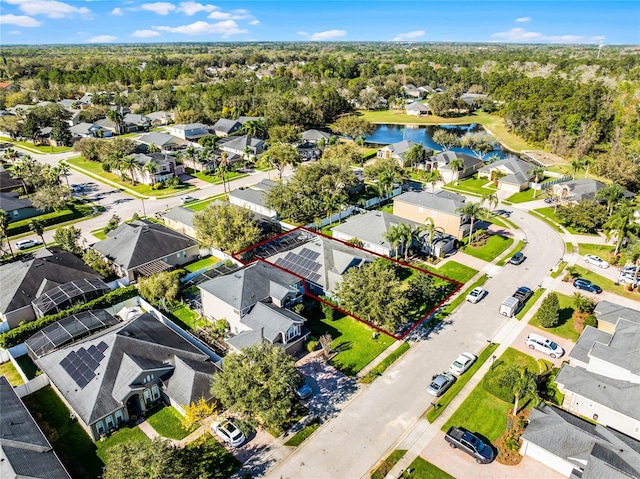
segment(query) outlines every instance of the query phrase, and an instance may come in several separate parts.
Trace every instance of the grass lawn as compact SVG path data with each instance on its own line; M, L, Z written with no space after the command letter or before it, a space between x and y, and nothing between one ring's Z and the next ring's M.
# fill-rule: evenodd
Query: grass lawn
M137 443L148 442L151 440L142 432L139 427L135 426L136 427L123 427L103 440L96 443L97 449L97 456L102 462L106 462L107 457L109 450L117 444L124 443L130 441Z
M216 174L208 175L203 172L193 172L188 174L204 181L214 184L222 184L222 177ZM248 176L250 176L246 173L233 172L229 172L225 174L225 181L230 181Z
M176 409L170 406L165 406L147 418L148 423L155 429L157 433L166 438L180 440L186 437L192 430L184 429L181 423L182 416L180 414Z
M199 260L193 263L184 266L185 270L191 273L215 264L221 260L213 256L211 256Z
M377 111L359 111L368 122L382 124L452 124L459 124L480 123L497 138L501 142L510 149L518 152L524 149L534 149L534 147L523 139L509 132L504 124L504 120L500 117L496 115L492 115L479 110L470 115L453 118L446 118L430 115L422 117L418 117L388 110L379 110Z
M310 424L306 426L301 430L284 443L286 446L297 447L320 427L319 419L315 418Z
M409 466L405 472L399 477L403 479L455 479L455 478L441 469L418 456ZM406 472L410 470L412 472Z
M545 217L552 222L558 225L564 226L570 233L578 235L595 236L599 236L595 233L587 233L578 231L574 227L566 225L559 219L554 211L554 207L545 207L537 209L533 210L534 211Z
M592 244L582 243L578 243L578 253L582 256L589 254L598 256L608 261L611 259L615 250L615 246L611 245Z
M488 262L494 261L493 260L511 246L514 240L500 235L491 235L484 246L479 247L469 246L464 248L463 252L470 255Z
M107 238L107 236L104 228L98 228L100 229L92 230L90 233L99 240L103 240Z
M25 149L30 150L36 153L59 153L71 151L73 149L70 147L61 147L45 145L34 145L33 143L13 140L9 138L5 137L0 137L0 141L9 142L15 145Z
M17 370L11 361L8 361L0 365L0 376L5 376L11 385L15 387L24 384L22 377Z
M454 190L481 196L488 193L495 193L497 190L493 183L486 179L480 179L474 176L468 178L459 180L457 185L453 182L446 185L444 189ZM490 185L487 187L484 185Z
M512 408L513 404L504 402L485 390L481 381L445 424L441 430L446 431L450 426L464 427L473 432L477 432L493 442L501 436L506 427L506 415L508 410ZM508 347L506 352L495 362L513 363L525 366L532 371L539 372L539 365L532 357Z
M70 420L70 411L60 399L50 385L23 398L25 404L43 431L69 473L75 478L95 478L100 477L104 464L96 454L96 446L78 422Z
M316 319L306 322L314 337L318 338L324 334L329 333L333 337L332 348L339 353L330 360L331 364L349 376L354 376L375 358L392 344L396 340L385 334L378 334L376 339L373 339L372 334L376 330L349 316L343 316L336 320Z
M218 200L222 200L226 199L226 194L220 194L222 195L217 195L198 202L190 203L185 207L194 211L199 211L203 210L210 204Z
M35 364L27 354L14 358L26 376L29 380L34 378L38 369Z
M437 407L429 409L426 415L427 420L431 423L444 411L447 406L455 397L459 392L480 368L489 358L499 345L496 343L492 343L484 348L471 368L462 375L444 395L439 398L436 403Z
M534 189L530 188L523 191L514 194L506 200L514 204L522 203L544 198L543 192L538 191L534 198Z
M534 292L531 298L527 301L525 305L515 316L518 320L523 318L528 311L532 308L535 303L545 290L545 288L537 288Z
M406 454L407 450L394 450L387 458L383 460L379 466L371 473L371 479L384 479L386 476L402 457Z
M560 306L559 317L559 321L558 325L552 328L544 328L540 325L537 313L532 319L530 324L543 330L563 338L568 339L575 343L578 339L580 335L575 329L572 315L574 311L574 302L572 297L560 293L556 293L558 297Z
M14 236L19 235L24 233L31 234L31 230L29 229L29 225L32 220L38 220L42 222L46 230L52 229L59 225L93 215L93 207L89 204L75 200L68 203L68 207L62 210L54 211L29 218L9 223L8 230L8 236Z
M525 246L525 242L521 239L516 246L511 252L511 256L506 256L497 263L498 266L502 266L506 264L512 256L518 252L520 252Z
M553 272L551 272L550 276L553 278L555 278L559 276L567 265L568 263L565 261L561 261Z
M543 214L537 212L537 210L530 210L529 213L530 213L537 217L546 223L560 234L564 234L565 232L560 226L553 221L551 220Z
M151 185L139 184L134 185L129 182L122 181L120 177L113 173L103 171L101 163L89 161L81 157L76 157L65 160L70 166L84 170L99 181L108 180L124 188L126 188L140 195L147 196L167 196L179 193L184 193L196 189L185 184L179 186L175 188L171 187L156 190L152 189Z
M454 261L449 261L440 267L433 270L436 273L441 275L455 280L461 283L466 283L478 273L478 270Z
M368 374L361 378L360 382L368 384L374 381L377 377L382 375L386 369L390 366L406 352L410 349L409 343L405 341L394 351L390 354L368 373Z
M198 314L189 308L189 307L185 305L174 310L170 313L166 314L178 324L181 326L186 326L186 329L196 329L197 326L201 326L206 324L206 320L200 319Z
M580 276L600 286L605 291L638 301L640 301L640 295L637 289L633 291L627 291L624 285L616 285L614 281L599 275L584 268L576 265L575 268L579 272ZM594 266L593 268L598 268Z

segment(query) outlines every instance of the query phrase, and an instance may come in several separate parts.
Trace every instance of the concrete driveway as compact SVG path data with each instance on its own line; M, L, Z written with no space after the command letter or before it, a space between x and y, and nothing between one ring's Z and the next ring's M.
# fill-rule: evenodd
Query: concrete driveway
M233 455L237 459L243 464L252 457L268 449L271 444L276 440L269 432L259 428L248 437L246 442L239 447L231 448L225 445L225 446Z
M522 460L518 465L508 466L495 461L489 464L481 465L476 463L474 459L458 449L452 449L444 439L444 433L440 431L422 452L419 456L457 478L474 479L566 479L566 477L545 465L526 456Z
M568 357L572 350L575 344L567 339L551 334L546 330L529 325L527 325L518 335L511 345L512 348L531 356L537 360L542 359L552 362L556 367L560 367L564 361L568 360ZM540 351L528 347L525 343L525 339L529 333L533 333L541 335L550 339L555 342L563 348L566 353L560 358L552 358L548 355Z

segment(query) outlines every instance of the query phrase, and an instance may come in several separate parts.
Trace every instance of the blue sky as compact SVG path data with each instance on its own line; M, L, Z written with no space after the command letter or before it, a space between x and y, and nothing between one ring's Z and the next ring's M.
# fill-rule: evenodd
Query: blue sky
M525 2L511 1L478 1L418 0L410 1L382 0L230 1L203 1L57 0L0 0L0 44L61 44L230 41L424 41L539 43L597 43L602 40L606 44L640 44L640 4L637 0L619 1L584 1L578 2L543 0Z

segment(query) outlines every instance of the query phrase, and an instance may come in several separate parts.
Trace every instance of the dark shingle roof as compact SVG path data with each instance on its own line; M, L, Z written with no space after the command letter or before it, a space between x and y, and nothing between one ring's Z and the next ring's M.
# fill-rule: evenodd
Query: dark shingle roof
M0 396L1 400L0 415L0 455L2 459L0 470L3 479L24 478L61 479L70 477L46 438L27 409L5 377L0 375Z
M223 118L221 118L212 126L213 130L220 131L228 133L235 129L240 129L241 123L236 120L232 120Z
M418 223L400 217L392 214L380 211L370 211L365 214L351 217L346 222L335 227L334 231L352 236L366 242L380 245L391 250L392 246L384 235L388 231L391 226L396 226L399 224L407 224L413 227L418 226Z
M19 198L17 193L11 192L9 193L0 193L0 208L6 212L10 212L10 211L33 207L31 200L27 198Z

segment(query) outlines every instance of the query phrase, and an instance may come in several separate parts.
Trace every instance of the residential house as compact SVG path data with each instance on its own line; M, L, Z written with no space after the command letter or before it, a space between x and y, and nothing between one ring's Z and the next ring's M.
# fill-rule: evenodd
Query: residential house
M135 140L138 142L146 146L153 145L159 148L162 152L171 151L177 151L185 148L189 145L187 141L172 135L158 132L151 132Z
M431 87L427 85L422 86L418 87L418 90L422 92L423 96L423 97L435 92L435 90Z
M413 102L405 105L405 111L407 115L418 116L427 115L429 112L429 108L422 103L418 102Z
M173 112L161 111L158 111L147 114L146 116L150 121L152 126L162 126L170 124L174 121L175 115Z
M585 200L591 199L595 199L599 190L607 187L607 185L599 181L592 179L579 179L555 184L551 187L554 194L559 198L565 201L578 203ZM623 194L625 198L630 200L634 198L636 195L628 190L624 190Z
M320 130L314 129L304 131L301 135L303 142L307 143L316 144L322 139L327 145L332 135L332 133Z
M69 130L72 136L72 140L76 141L83 138L102 138L109 137L113 135L112 131L104 129L100 126L94 123L90 123L82 122L70 127Z
M49 379L54 389L71 410L80 424L93 440L97 440L109 432L144 415L149 409L162 402L170 404L182 412L184 407L203 398L208 401L212 399L210 388L211 377L220 370L210 357L149 313L144 313L132 319L119 324L81 341L73 343L37 359L36 364Z
M423 96L423 92L419 88L412 84L407 84L402 87L402 88L405 95L406 96L418 99L421 99Z
M377 158L392 158L396 160L400 166L405 166L407 162L406 155L411 148L415 145L420 145L423 149L425 158L431 156L435 151L431 148L414 142L409 140L402 140L402 141L385 146L379 149L376 154Z
M425 191L419 192L406 192L394 198L393 214L397 216L422 224L426 222L427 218L431 218L435 226L441 228L446 234L451 235L458 239L462 239L468 232L469 228L468 219L457 210L464 207L466 199L464 196L444 190L434 193Z
M225 152L220 149L216 149L207 151L207 155L200 155L200 154L193 156L182 155L182 160L184 167L192 169L197 172L209 171L213 171L217 169L223 156L223 154L226 155L226 162L230 165L234 165L243 161L245 157L232 153Z
M31 200L27 198L20 198L18 192L8 192L6 193L0 193L0 209L4 211L7 216L14 222L40 215L44 213L34 207ZM18 184L22 184L19 180Z
M610 333L588 326L583 332L568 358L569 362L564 363L556 378L558 389L564 394L563 407L571 412L592 419L600 424L613 428L640 441L640 411L637 400L640 396L640 323L620 318L616 323L614 332Z
M202 137L210 135L209 128L207 125L200 123L193 123L189 124L179 124L173 125L169 127L169 133L174 136L181 139L191 141L196 141Z
M533 177L531 171L535 166L514 156L510 156L502 160L494 162L484 166L478 170L478 177L496 181L499 190L515 193L527 189L530 181Z
M11 171L7 170L0 163L0 193L21 192L23 187L22 182L19 178L12 178ZM0 204L3 202L0 196ZM0 206L0 209L4 209L4 207ZM5 208L5 212L7 211Z
M616 324L620 318L640 324L640 311L636 310L605 300L599 300L593 313L597 319L597 328L600 330L610 334L614 333Z
M177 164L175 157L164 153L139 153L128 155L136 161L138 167L132 171L127 171L127 175L132 175L135 181L144 184L151 185L183 174L183 165ZM146 164L154 162L157 165L153 173L145 168ZM113 172L120 174L119 169L113 169Z
M469 177L475 174L478 170L484 166L483 160L473 156L453 151L444 151L428 159L427 169L434 168L439 171L445 183L451 183L455 178L461 179ZM449 166L451 160L458 158L462 160L462 169L455 171Z
M465 103L470 106L476 106L480 103L489 96L485 94L464 93L460 95L459 99Z
M218 148L229 153L238 155L245 158L254 160L264 153L265 149L265 144L263 140L246 135L241 135L243 136L231 137L220 140L217 144Z
M2 278L2 287L0 291L0 318L7 323L9 328L13 328L22 322L32 321L45 313L51 313L70 306L74 301L85 300L90 296L94 297L106 292L101 275L92 269L71 253L55 248L45 248L35 252L27 259L12 262L0 266L0 278Z
M94 124L100 127L104 131L109 131L111 136L119 134L118 128L119 129L118 125L114 122L107 118L101 118L103 119L96 120ZM127 133L125 125L120 126L120 133Z
M151 126L151 119L145 115L130 113L123 115L124 129L123 133L126 133L138 131L147 131Z
M277 218L278 215L276 211L266 205L266 196L269 190L279 184L275 181L264 179L258 183L248 188L239 188L234 190L229 193L229 203L243 207L270 218Z
M119 275L130 282L159 272L171 270L175 267L189 262L197 258L199 254L199 245L195 240L161 225L145 220L136 220L130 223L123 223L114 230L107 233L107 238L92 245L92 248L114 263L114 268Z
M301 278L261 260L249 264L227 275L214 278L198 285L200 291L203 315L213 319L225 319L229 322L231 334L235 334L253 329L242 321L248 315L258 302L271 302L274 306L285 308L301 301L304 292Z
M239 121L222 118L220 118L212 127L215 135L219 137L226 137L241 129L242 125Z
M633 439L611 428L593 424L556 407L543 403L531 411L526 429L521 437L522 441L520 452L523 456L528 456L571 479L630 479L640 477L640 442Z
M0 407L0 476L4 479L70 479L71 477L64 467L44 434L29 411L5 376L0 376L0 398L2 398L2 407Z

